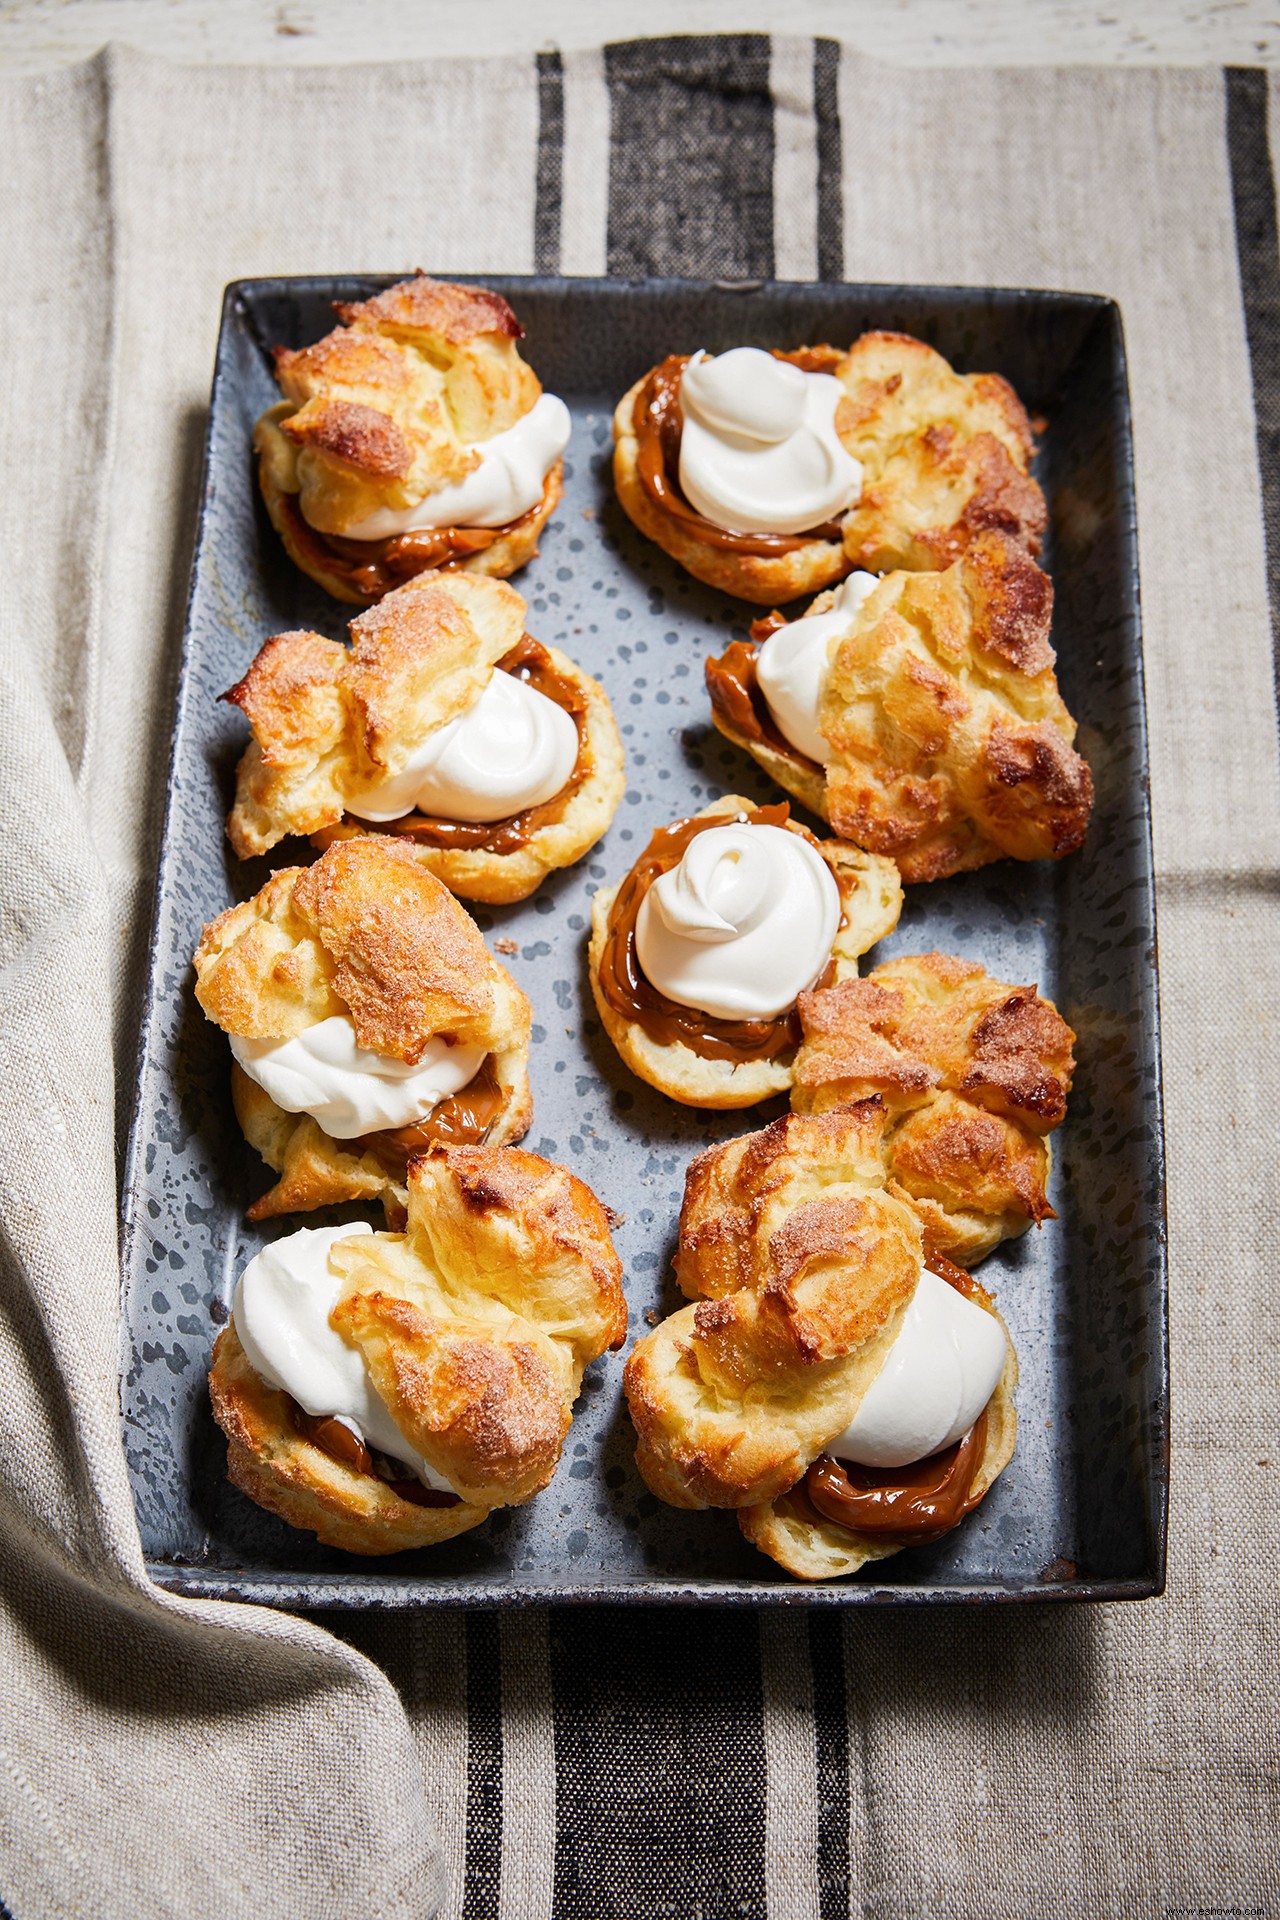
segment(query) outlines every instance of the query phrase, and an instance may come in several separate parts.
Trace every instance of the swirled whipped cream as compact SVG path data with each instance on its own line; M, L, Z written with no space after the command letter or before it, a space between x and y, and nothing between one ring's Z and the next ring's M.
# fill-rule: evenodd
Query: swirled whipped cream
M428 494L413 507L403 509L381 508L344 530L347 538L372 541L390 538L417 529L460 527L502 527L521 517L540 501L548 472L563 453L571 434L571 417L566 404L556 396L543 393L532 408L510 427L469 449L480 454L480 464L460 480Z
M712 358L699 351L684 368L680 388L683 423L679 462L679 484L692 506L715 525L734 532L801 533L853 506L862 491L862 467L838 439L834 415L845 390L832 375L808 373L760 349L742 346Z
M415 749L404 769L381 784L347 795L347 809L360 818L374 823L395 820L413 811L468 823L492 823L553 798L567 783L580 751L577 729L571 716L551 699L512 674L496 670L472 707L432 733Z
M976 1422L995 1390L1006 1362L1007 1340L998 1318L926 1268L908 1305L901 1328L852 1422L825 1450L836 1457L874 1467L900 1467L928 1457L958 1442Z
M446 1097L460 1090L473 1078L486 1056L483 1046L448 1044L442 1037L430 1040L420 1060L413 1064L358 1046L351 1018L340 1013L320 1021L298 1035L280 1041L229 1036L233 1054L240 1067L286 1112L310 1114L330 1137L346 1141L373 1131L402 1128L422 1120Z
M673 1001L725 1019L769 1019L788 1011L799 993L811 987L828 965L841 914L840 893L830 868L810 840L787 829L739 820L698 832L689 843L679 863L652 883L639 907L635 929L637 958L650 983Z
M850 632L860 608L880 583L876 575L860 571L852 573L836 590L834 603L827 611L791 622L771 635L761 647L756 660L757 681L774 722L792 746L824 767L831 759L831 746L817 724L833 644Z
M444 1492L453 1490L410 1446L369 1378L363 1356L330 1325L330 1315L343 1288L343 1279L330 1264L329 1253L336 1242L373 1232L366 1223L350 1226L296 1231L262 1250L244 1269L234 1295L232 1317L237 1336L253 1369L267 1384L289 1394L310 1416L337 1419L363 1442L407 1466L427 1486Z

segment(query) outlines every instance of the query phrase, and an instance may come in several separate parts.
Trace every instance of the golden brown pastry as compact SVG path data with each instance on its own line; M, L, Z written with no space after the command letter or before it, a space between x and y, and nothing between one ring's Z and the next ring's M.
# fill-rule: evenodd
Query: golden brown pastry
M443 1541L480 1524L495 1507L525 1503L550 1482L556 1468L584 1367L626 1336L621 1270L603 1209L591 1190L567 1170L517 1148L434 1148L409 1163L405 1232L342 1228L293 1234L265 1249L241 1277L232 1316L215 1347L210 1383L214 1414L228 1436L228 1476L248 1497L329 1545L360 1554L383 1554Z
M712 518L691 503L681 479L682 395L689 358L673 354L631 387L616 409L614 471L619 500L636 526L698 579L759 604L779 604L829 587L854 569L938 569L959 558L979 535L994 529L1005 533L1033 556L1038 554L1046 520L1044 497L1029 471L1034 448L1029 418L1013 390L999 375L959 375L937 351L907 335L875 331L856 340L847 352L822 345L772 357L840 383L833 425L841 447L862 466L838 506L815 525L791 532L737 531L728 498Z
M588 966L595 1002L606 1031L626 1064L642 1079L683 1104L723 1109L747 1107L788 1088L800 1035L795 996L809 984L856 975L858 957L896 925L903 898L894 863L835 842L820 842L789 815L787 804L760 808L733 794L655 832L648 847L620 884L601 888L594 897ZM674 911L704 923L686 940L663 929L675 885ZM717 849L701 836L716 831Z
M967 1267L986 1256L1000 1241L1055 1216L1045 1193L1051 1157L1047 1136L1063 1121L1074 1070L1074 1033L1036 989L1001 983L975 963L934 952L885 962L865 977L801 996L798 1012L804 1038L794 1063L792 1101L798 1112L822 1113L875 1096L884 1103L886 1117L880 1145L889 1191L910 1205L921 1220L927 1248Z
M677 1508L734 1508L746 1537L800 1578L831 1578L947 1531L975 1506L1013 1454L1017 1359L989 1295L950 1263L925 1259L919 1220L886 1186L880 1141L887 1114L878 1098L820 1115L787 1115L763 1129L700 1154L689 1166L676 1261L679 1284L692 1301L636 1344L623 1378L638 1437L637 1464L651 1490ZM952 1397L932 1395L918 1363L959 1318ZM866 1453L913 1452L913 1438L924 1457L878 1465L857 1462ZM891 1350L896 1366L879 1381ZM953 1433L957 1405L965 1431ZM996 1322L975 1321L974 1306Z
M799 624L774 614L752 626L753 645L736 641L706 668L715 725L843 837L897 861L905 883L933 880L1007 856L1020 859L1061 858L1083 842L1094 797L1089 767L1072 746L1077 726L1059 696L1049 638L1053 591L1047 576L1005 534L985 533L945 573L893 572L863 596L858 580L817 599ZM800 679L798 662L811 646L828 649L821 683ZM834 629L825 639L816 622L826 616Z
M573 863L606 831L625 789L623 752L609 700L597 682L563 654L534 640L524 629L525 601L505 582L463 573L434 571L420 575L351 622L351 649L310 632L285 632L267 641L242 680L224 696L244 712L254 736L240 763L228 835L242 859L266 852L288 834L311 835L321 848L337 837L377 831L411 839L423 864L459 896L500 904L526 898L550 871ZM453 722L452 763L434 747ZM435 810L441 805L460 809L460 818ZM426 791L428 810L414 803Z
M404 841L371 836L337 842L310 868L281 869L251 900L228 910L204 930L195 958L197 999L207 1015L232 1038L232 1101L245 1135L280 1178L248 1211L252 1220L358 1199L381 1199L393 1220L404 1213L407 1161L433 1143L504 1145L523 1136L533 1111L526 1067L532 1015L527 998L506 970L490 956L473 921Z
M260 418L254 436L261 490L273 523L294 563L339 600L366 606L422 570L449 566L506 577L534 556L540 531L562 495L562 451L568 436L568 411L543 390L517 349L524 332L505 300L486 290L438 281L421 274L360 303L336 303L341 325L303 350L275 349L275 371L284 399ZM489 444L500 434L515 434L516 459L504 462Z

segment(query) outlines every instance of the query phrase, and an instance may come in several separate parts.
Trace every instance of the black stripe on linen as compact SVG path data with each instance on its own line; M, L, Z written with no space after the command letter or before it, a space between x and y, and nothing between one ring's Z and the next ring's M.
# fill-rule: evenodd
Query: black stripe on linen
M812 1673L817 1770L818 1827L818 1877L821 1920L846 1920L850 1910L849 1809L849 1746L843 1644L843 1619L835 1609L812 1609L808 1615L809 1651Z
M773 203L774 123L770 83L770 40L765 34L729 34L710 37L671 37L610 45L604 50L611 116L607 249L609 274L633 278L654 274L713 279L768 279L774 272Z
M564 147L564 98L562 57L558 50L537 54L538 100L538 126L533 258L535 273L555 273L559 271L561 249L563 151Z
M766 1920L764 1867L766 1782L758 1627L749 1612L586 1608L557 1610L550 1616L558 1807L554 1902L555 1920L637 1920L637 1916L663 1915Z
M497 1617L491 1612L472 1612L465 1617L468 1731L467 1836L463 1920L495 1920L499 1910L503 1808L503 1754L500 1645Z
M1278 239L1276 194L1268 132L1268 75L1260 69L1228 68L1225 75L1227 137L1232 184L1238 262L1251 367L1273 641L1273 676L1280 701L1280 243Z
M842 136L838 98L840 43L827 39L814 40L814 102L817 137L818 180L817 211L818 278L827 282L843 279L843 237Z

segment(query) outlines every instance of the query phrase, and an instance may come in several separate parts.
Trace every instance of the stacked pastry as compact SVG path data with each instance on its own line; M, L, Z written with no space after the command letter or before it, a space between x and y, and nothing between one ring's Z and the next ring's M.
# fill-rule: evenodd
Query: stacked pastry
M607 695L575 662L525 631L526 602L501 578L528 560L559 496L568 414L519 356L520 326L498 296L419 277L339 312L343 324L313 347L275 355L284 400L260 420L255 439L266 506L292 560L339 598L366 604L344 643L306 630L271 637L227 697L250 724L227 832L243 860L291 842L301 857L206 927L195 956L198 1004L229 1037L233 1104L246 1137L278 1177L247 1211L254 1221L348 1203L381 1203L388 1231L360 1222L298 1230L264 1248L241 1275L209 1379L233 1483L260 1504L333 1547L370 1555L433 1544L479 1525L494 1508L529 1501L554 1474L585 1367L625 1337L621 1272L602 1205L574 1174L513 1146L531 1123L529 1000L488 948L459 898L501 903L527 898L550 872L574 862L605 833L624 789L622 746Z
M770 613L705 669L715 726L831 831L819 840L782 805L758 807L736 796L660 829L628 875L596 896L590 970L599 1013L623 1060L654 1087L690 1105L740 1106L789 1090L796 1115L699 1157L690 1168L675 1268L689 1305L637 1345L625 1373L643 1476L675 1506L735 1508L745 1535L797 1576L830 1577L954 1527L982 1498L1013 1452L1016 1358L991 1296L964 1271L1006 1237L1049 1218L1047 1134L1062 1121L1073 1068L1071 1031L1033 987L1008 986L962 958L928 953L857 974L860 955L895 926L908 887L1008 858L1063 858L1083 843L1094 793L1053 671L1051 582L1037 563L1046 520L1026 410L998 375L960 375L921 341L877 332L850 346L671 355L630 389L615 413L614 481L636 526L699 579L764 605L819 593L801 616Z

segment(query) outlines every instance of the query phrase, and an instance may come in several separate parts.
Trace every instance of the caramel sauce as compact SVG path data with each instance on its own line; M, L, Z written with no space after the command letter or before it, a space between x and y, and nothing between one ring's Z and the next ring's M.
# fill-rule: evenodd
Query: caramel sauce
M487 1055L472 1080L456 1093L443 1099L424 1119L406 1127L376 1131L357 1138L352 1144L361 1151L370 1151L391 1174L403 1178L410 1159L435 1144L459 1146L481 1144L503 1104L503 1092L498 1080L493 1054Z
M391 1461L387 1456L373 1453L351 1429L334 1416L311 1416L290 1396L289 1407L292 1421L297 1431L308 1441L347 1469L382 1480L403 1500L422 1506L447 1507L460 1504L457 1493L426 1487L414 1477L395 1477L403 1471L403 1463Z
M759 647L746 641L733 641L719 658L708 658L705 668L706 685L713 709L738 738L757 742L788 758L805 771L824 779L825 769L793 746L778 728L760 688L756 668ZM758 622L752 630L765 626L766 622Z
M876 1469L822 1455L810 1468L802 1484L811 1503L823 1517L851 1530L885 1539L920 1545L949 1531L975 1507L981 1497L970 1492L985 1449L987 1420L985 1410L965 1437L941 1453L903 1467Z
M697 512L684 497L678 479L683 417L678 388L689 356L670 355L649 375L636 399L633 410L633 424L637 442L637 468L640 480L652 503L705 544L735 553L765 557L780 557L818 540L840 542L842 535L841 520L831 520L799 534L736 532L721 528ZM810 371L829 369L807 367L797 354L778 355Z
M636 952L635 927L640 906L653 881L677 865L697 833L735 823L733 814L679 820L654 832L649 844L621 884L610 911L598 971L600 989L609 1006L626 1019L636 1023L658 1044L682 1043L703 1057L739 1061L770 1060L800 1045L801 1031L796 1009L767 1020L728 1020L670 1000L643 975ZM785 827L789 820L789 804L747 809L745 818L750 824ZM826 986L834 974L834 959L815 985Z
M334 1416L310 1416L297 1401L290 1400L290 1410L294 1426L303 1436L331 1458L354 1472L372 1474L374 1470L372 1454L361 1438Z
M877 1468L840 1460L824 1453L809 1469L802 1484L810 1503L823 1517L849 1529L902 1545L923 1544L948 1532L978 1505L984 1494L971 1491L984 1456L987 1436L987 1412L985 1408L969 1432L950 1448L917 1462L894 1468ZM943 1256L929 1252L925 1265L961 1294L989 1308L992 1296L968 1273Z
M342 580L355 591L373 601L425 570L459 565L466 558L523 529L540 509L542 500L517 520L496 528L417 529L382 540L362 541L318 532L303 516L297 495L282 494L279 507L287 521L294 548L314 565Z
M527 633L496 665L547 697L571 716L578 732L579 746L576 762L564 786L547 801L500 820L487 823L468 823L412 812L392 822L366 822L348 813L340 826L322 829L311 837L312 844L323 849L352 828L404 837L434 848L482 851L501 856L519 851L538 830L559 820L573 794L592 773L594 765L585 728L586 696L580 686L556 670L546 649Z

